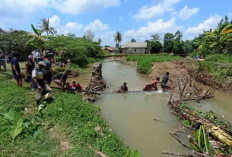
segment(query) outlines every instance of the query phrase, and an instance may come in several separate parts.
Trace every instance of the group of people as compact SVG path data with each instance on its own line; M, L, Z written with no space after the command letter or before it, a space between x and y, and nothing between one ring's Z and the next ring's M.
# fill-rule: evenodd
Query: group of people
M162 88L164 92L172 89L167 84L169 80L172 82L172 80L169 79L169 72L167 72L163 77L162 81L160 83L160 77L158 77L153 81L151 83L147 83L145 87L144 86L143 91L154 91L158 90L157 84L159 83L161 84L161 88ZM125 81L122 86L119 88L118 93L123 93L128 92L128 89L127 84Z
M32 54L28 56L28 60L25 64L26 72L26 80L36 92L36 99L37 105L39 105L43 94L48 93L46 92L50 92L53 90L49 87L52 81L62 88L62 90L66 90L74 92L78 91L81 92L82 88L79 84L74 81L73 81L71 85L67 82L66 81L68 77L71 73L71 70L69 69L64 72L61 72L55 75L54 74L52 67L52 61L54 57L54 54L52 53L47 52L41 59L41 60L38 58L34 58ZM22 87L22 77L21 72L20 65L17 58L18 57L18 53L16 52L12 52L13 57L11 61L12 73L18 87ZM35 61L37 63L37 67L35 63Z

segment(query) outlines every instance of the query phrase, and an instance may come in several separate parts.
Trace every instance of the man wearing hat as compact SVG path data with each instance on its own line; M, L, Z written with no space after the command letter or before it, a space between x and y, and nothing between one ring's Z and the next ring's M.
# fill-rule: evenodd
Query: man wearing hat
M38 67L34 68L32 72L32 86L36 91L36 101L37 105L39 105L43 94L43 92L48 91L49 91L50 93L51 89L49 86L46 86L43 74L43 70L44 66L45 66L47 65L43 62L41 60L38 64Z

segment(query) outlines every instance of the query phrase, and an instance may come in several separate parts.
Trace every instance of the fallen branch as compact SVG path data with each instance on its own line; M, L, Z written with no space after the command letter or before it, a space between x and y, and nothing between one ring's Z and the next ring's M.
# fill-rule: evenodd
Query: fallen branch
M98 156L103 157L108 157L108 156L100 152L95 149L90 145L88 143L88 147L95 152Z
M162 154L169 155L177 156L190 157L194 157L191 155L184 154L172 152L163 151Z
M178 137L173 134L175 133L168 133L174 138L182 145L186 148L187 148L191 150L191 148L185 144L181 142L181 141Z

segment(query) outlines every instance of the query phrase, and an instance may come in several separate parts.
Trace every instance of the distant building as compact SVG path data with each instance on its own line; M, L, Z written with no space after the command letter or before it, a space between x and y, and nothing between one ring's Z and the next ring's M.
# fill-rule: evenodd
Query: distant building
M103 50L107 53L117 53L117 51L118 53L117 48L113 47L104 47Z
M123 47L122 45L123 51L124 53L131 54L145 54L147 50L147 42L130 42L126 43Z

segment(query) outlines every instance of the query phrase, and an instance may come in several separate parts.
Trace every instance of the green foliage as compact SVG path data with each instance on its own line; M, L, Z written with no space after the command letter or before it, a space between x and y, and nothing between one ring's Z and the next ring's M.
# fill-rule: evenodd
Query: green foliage
M45 43L45 48L55 50L56 52L60 52L62 55L62 59L70 58L71 62L76 64L81 67L85 67L90 62L93 60L88 58L96 58L103 54L103 52L100 47L99 44L100 43L90 41L86 39L74 37L62 36L58 36L52 38Z
M19 60L24 60L31 52L33 48L32 46L25 47L25 43L29 41L32 37L31 36L30 37L28 32L15 30L14 31L4 32L0 33L0 53L1 51L7 54L9 54L14 50L18 52L19 54Z
M134 152L131 152L129 148L128 150L127 148L125 157L139 157L139 153L136 149Z
M225 68L223 65L226 64L231 63L232 57L230 54L217 54L215 55L210 55L206 57L204 62L199 62L199 65L197 70L200 71L208 72L208 73L213 75L217 77L220 80L226 79L228 77L232 77L232 70L231 66L225 66Z
M154 41L150 42L150 51L152 54L155 53L160 53L162 49L162 45L161 42L157 41Z
M111 132L105 121L101 118L100 113L100 108L82 100L80 96L66 93L61 93L57 92L56 95L56 100L43 111L45 118L53 122L58 125L62 126L71 131L71 134L67 135L74 143L77 141L84 141L84 145L89 144L98 150L110 156L124 156L126 148L121 141L115 134ZM100 128L100 132L95 130L96 126Z
M191 122L187 120L183 120L182 123L183 124L187 126L190 126L191 124Z
M163 62L167 61L176 60L180 59L180 57L167 55L162 55L162 54L160 55L142 55L144 56L138 55L134 55L126 56L126 59L129 60L133 61L137 61L137 69L140 73L145 74L149 74L151 72L151 68L152 68L154 62Z

